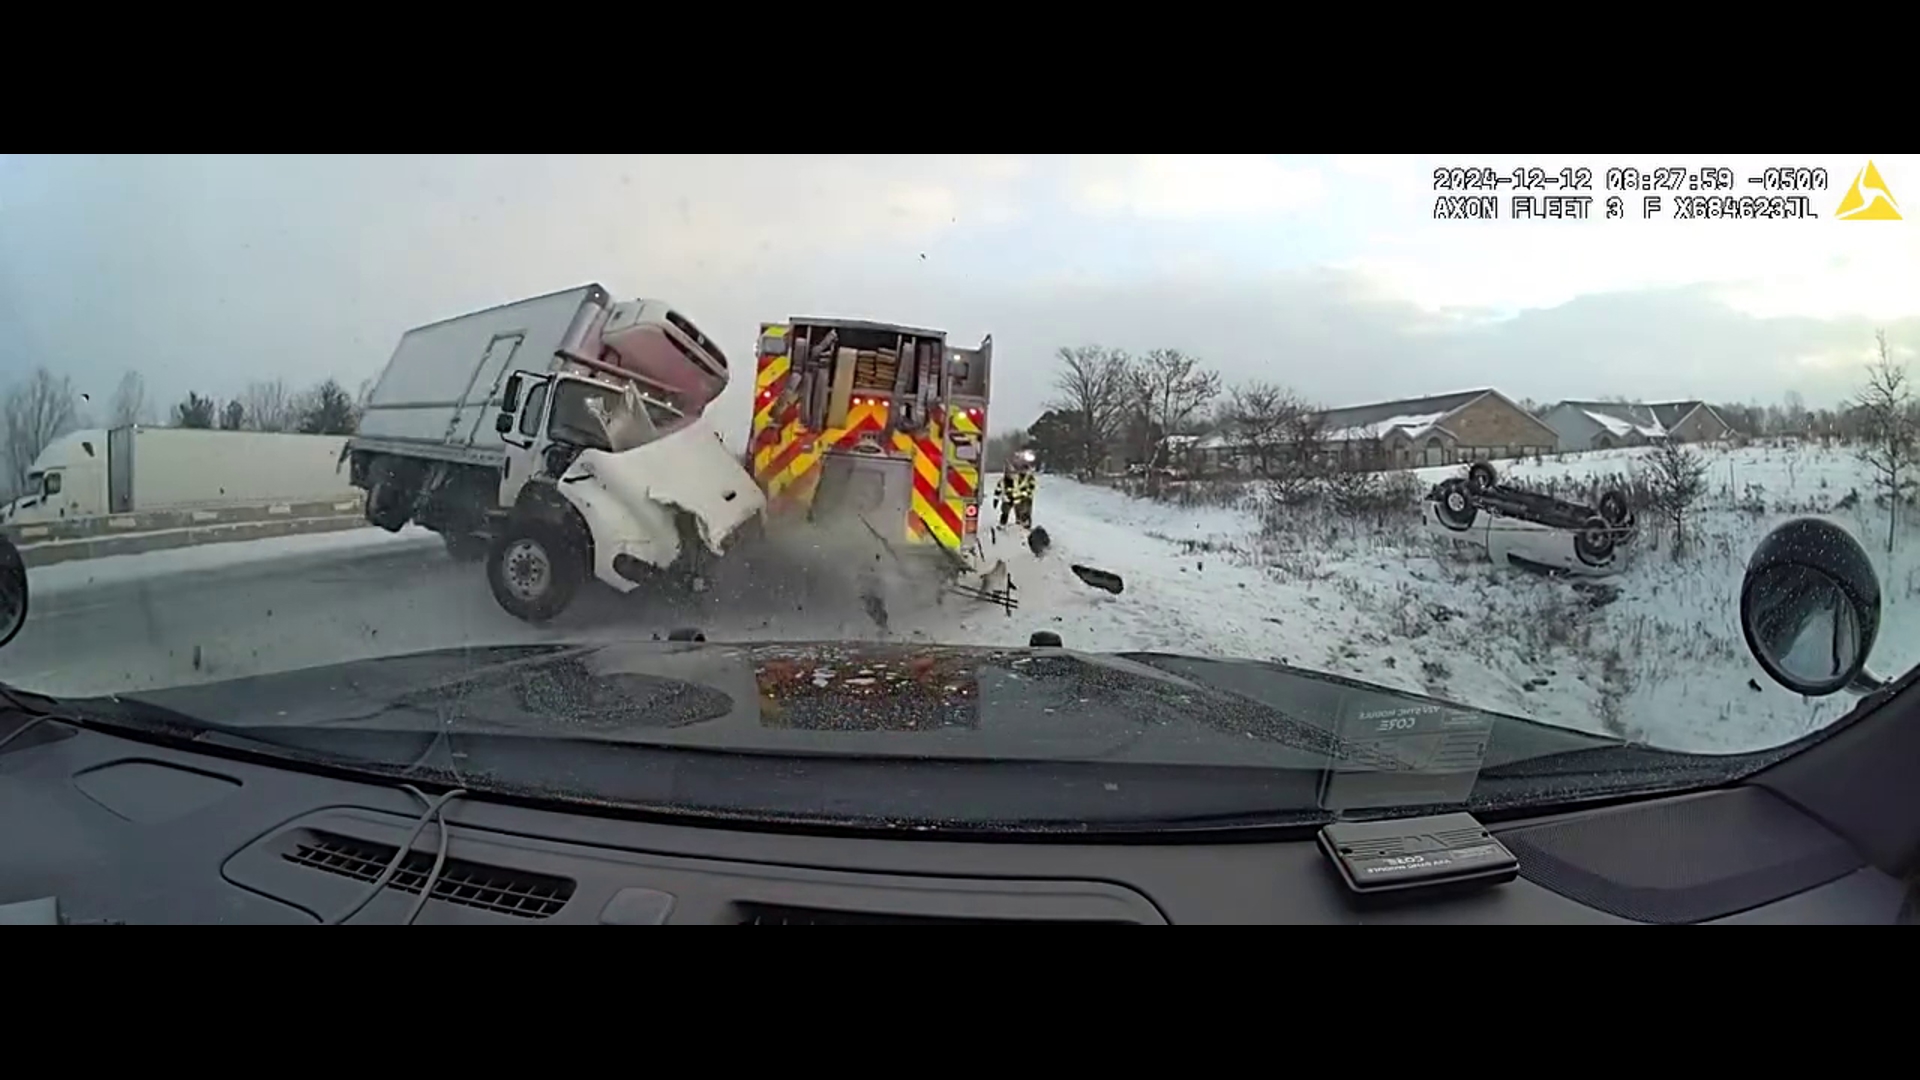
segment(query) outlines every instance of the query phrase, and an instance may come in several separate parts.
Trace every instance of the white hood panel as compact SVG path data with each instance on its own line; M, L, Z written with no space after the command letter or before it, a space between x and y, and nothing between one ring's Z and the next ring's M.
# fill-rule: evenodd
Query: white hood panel
M588 500L576 489L588 481L560 485L576 504L586 501L616 503L626 513L603 514L605 524L615 535L600 535L601 523L595 523L596 543L603 552L621 549L655 566L667 566L679 553L680 544L672 526L674 507L689 513L697 520L702 541L714 554L721 554L728 538L764 511L765 498L750 475L705 418L698 418L644 446L618 453L590 450L580 453L567 477L591 476L601 490Z

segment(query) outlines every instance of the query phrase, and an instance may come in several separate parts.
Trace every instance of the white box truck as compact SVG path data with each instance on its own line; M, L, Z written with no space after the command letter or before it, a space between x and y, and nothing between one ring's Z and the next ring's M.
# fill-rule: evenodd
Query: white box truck
M6 506L4 524L23 526L66 523L104 516L221 509L253 505L341 502L359 497L339 463L347 437L195 429L124 426L74 431L55 439L37 456L26 477L26 491Z
M765 499L749 474L701 414L728 382L725 356L690 320L663 301L616 302L595 283L407 330L370 396L358 433L347 445L352 481L366 492L366 517L392 532L412 522L439 533L457 560L485 559L489 585L502 608L527 621L543 622L560 613L590 577L624 593L655 580L702 588L707 560L725 553L730 540L761 518Z

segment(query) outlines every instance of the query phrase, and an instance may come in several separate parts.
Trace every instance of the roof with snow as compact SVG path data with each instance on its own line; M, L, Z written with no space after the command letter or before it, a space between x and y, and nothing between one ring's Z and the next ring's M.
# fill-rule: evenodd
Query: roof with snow
M1648 403L1645 407L1651 410L1663 428L1670 429L1677 425L1696 409L1702 406L1703 402L1697 400Z
M1593 402L1565 401L1559 406L1575 409L1615 437L1634 435L1650 439L1664 437L1667 427L1652 406L1640 403L1618 402Z
M1320 414L1327 440L1335 442L1353 442L1377 440L1397 429L1406 430L1410 437L1417 438L1454 412L1492 392L1489 388L1326 410Z
M1660 438L1704 403L1697 400L1646 403L1638 402L1599 402L1565 401L1559 405L1577 409L1617 437L1634 433L1647 438Z

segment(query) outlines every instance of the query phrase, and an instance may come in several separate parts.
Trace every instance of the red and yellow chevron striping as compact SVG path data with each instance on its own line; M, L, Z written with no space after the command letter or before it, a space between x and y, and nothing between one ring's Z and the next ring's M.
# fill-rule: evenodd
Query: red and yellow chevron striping
M821 460L828 452L853 449L864 439L885 439L888 404L879 399L854 399L844 426L813 434L799 422L800 408L784 386L792 369L789 356L762 353L758 358L752 426L752 473L767 496L771 515L804 511L810 507L819 482ZM966 535L976 532L979 483L978 462L945 454L948 433L981 444L981 411L957 406L944 410L921 433L892 432L886 448L899 457L912 457L911 503L902 526L908 541L960 548ZM763 326L763 336L785 336L786 326Z

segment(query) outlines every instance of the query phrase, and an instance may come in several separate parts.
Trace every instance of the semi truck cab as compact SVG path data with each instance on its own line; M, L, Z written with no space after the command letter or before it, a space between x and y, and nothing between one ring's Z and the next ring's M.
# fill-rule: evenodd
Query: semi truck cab
M106 513L104 461L89 433L73 433L56 440L39 454L26 477L26 486L20 495L7 505L5 517L8 524L30 524L51 522Z

